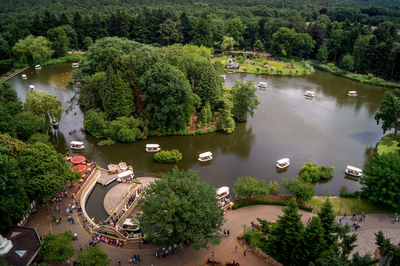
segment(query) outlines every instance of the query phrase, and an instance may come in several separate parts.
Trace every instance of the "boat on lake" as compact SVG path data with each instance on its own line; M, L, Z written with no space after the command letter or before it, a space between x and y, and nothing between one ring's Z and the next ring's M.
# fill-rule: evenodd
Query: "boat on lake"
M264 89L268 87L268 84L265 82L258 82L258 86L259 88Z
M23 74L21 75L22 79L27 80L27 75L25 74Z
M199 155L198 161L203 162L209 161L213 159L212 154L212 153L208 151L209 152L205 152L200 154Z
M225 198L229 196L229 187L225 186L218 188L217 191L217 198L220 199Z
M229 198L229 187L225 186L224 186L217 189L216 196L218 200L220 207L221 205L221 210L224 210L230 208L232 204L233 204Z
M124 182L122 181L128 182L133 180L131 179L133 179L135 175L134 175L133 171L129 170L122 172L117 175L117 181L120 182Z
M79 67L79 63L72 63L72 67L75 68Z
M54 129L57 129L59 126L59 122L56 120L52 120L52 125Z
M35 90L35 89L34 85L29 85L29 89L31 90Z
M41 65L36 65L35 68L36 70L40 70L42 68Z
M362 169L360 169L356 167L348 165L346 168L345 173L350 176L359 177L360 177L364 174L363 173Z
M290 164L290 159L288 158L283 158L279 160L276 163L276 167L280 169L284 169L287 168Z
M146 152L157 152L161 150L160 145L158 144L147 144L146 147Z
M315 96L315 92L311 91L305 91L304 96L311 98Z
M72 141L70 142L71 146L71 149L80 150L84 149L85 147L83 142L77 141Z
M347 95L350 96L357 96L357 91L349 91Z

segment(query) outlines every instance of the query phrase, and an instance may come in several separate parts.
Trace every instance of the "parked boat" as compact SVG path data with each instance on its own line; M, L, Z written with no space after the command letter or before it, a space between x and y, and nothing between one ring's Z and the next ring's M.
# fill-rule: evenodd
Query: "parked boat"
M350 96L357 96L357 91L349 91L347 95Z
M133 180L131 179L133 179L135 175L134 175L133 171L129 170L122 172L117 175L117 181L120 182L126 181L128 182Z
M31 90L35 90L35 89L34 85L29 85L29 89Z
M226 75L219 75L225 80L226 80Z
M263 88L264 89L268 87L268 84L265 82L258 82L258 86L259 88Z
M160 145L158 144L147 144L146 147L146 152L157 152L161 150Z
M276 167L280 169L282 169L287 168L290 164L290 159L288 158L283 158L279 160L276 163Z
M220 199L225 198L229 196L229 187L225 186L218 188L217 191L217 198Z
M208 151L209 152L205 152L200 154L199 155L198 161L203 162L209 161L213 159L212 154L212 153Z
M41 65L36 65L35 68L36 70L40 70L41 69Z
M27 80L27 75L26 74L22 74L21 78L22 76L22 79Z
M222 211L223 210L230 208L232 205L232 203L230 199L229 198L229 187L224 186L217 189L216 196Z
M315 92L311 91L306 91L304 94L304 96L309 97L310 97L310 98L315 96Z
M361 177L363 174L363 173L362 169L360 169L356 167L348 165L346 168L345 173L348 175L357 177Z
M53 128L57 129L59 126L59 122L56 120L52 120L52 124Z
M72 141L70 142L71 146L71 149L80 150L84 149L85 147L83 142L77 141Z
M72 67L75 68L79 67L79 63L72 63Z

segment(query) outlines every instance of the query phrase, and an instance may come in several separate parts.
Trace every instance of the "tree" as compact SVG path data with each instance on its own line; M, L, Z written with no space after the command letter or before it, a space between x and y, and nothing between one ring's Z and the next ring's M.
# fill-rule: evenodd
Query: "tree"
M312 38L311 36L306 33L297 33L292 41L292 54L299 57L308 58L312 52L315 46L315 42Z
M54 148L43 143L37 142L37 143L26 145L20 152L17 158L21 169L21 176L24 183L25 190L28 195L30 200L35 200L39 202L44 202L49 200L56 195L57 191L61 190L68 181L71 182L80 178L80 174L74 170L74 173L66 163L65 158L60 154L56 152Z
M13 52L21 63L34 63L34 64L43 62L43 61L47 60L52 56L53 52L51 48L52 43L44 37L40 36L35 38L32 34L23 39L19 40L13 47L12 50Z
M378 125L382 119L382 127L384 134L385 132L394 128L394 137L396 137L398 131L400 126L400 99L395 95L400 95L400 91L397 89L395 89L395 93L388 91L385 92L385 97L382 101L379 110L375 115L375 119Z
M311 199L314 195L315 191L314 192L314 187L311 183L301 181L297 179L292 179L290 180L285 180L283 181L283 185L287 193L289 193L296 197L297 201L301 202L302 201L307 201Z
M371 161L366 164L364 171L364 176L360 180L362 187L362 193L370 200L375 203L393 207L395 209L400 208L400 155L393 153L387 153L380 155L376 155Z
M290 29L283 27L282 27L272 35L271 48L272 52L277 55L280 56L288 56L292 55L292 44L294 39L296 35L294 29Z
M62 25L61 27L67 36L68 40L69 40L68 44L68 48L76 50L79 48L78 43L77 34L75 30L69 25Z
M317 260L326 249L327 247L324 237L324 230L321 221L319 217L313 217L310 223L305 229L303 240L302 255L302 259L304 264Z
M235 193L239 199L249 198L252 196L258 196L267 195L268 191L264 180L258 180L252 177L239 177L237 181L236 181L234 185L235 189Z
M389 238L385 238L382 231L378 231L375 235L376 239L376 244L380 250L380 254L382 257L381 261L382 265L399 265L400 263L400 247L396 246L392 244Z
M9 58L11 54L11 50L9 45L8 43L4 38L0 36L0 58Z
M235 123L232 112L233 107L232 96L229 92L225 92L221 102L221 107L219 110L218 117L218 121L217 125L219 130L221 130L226 133L229 134L233 133L235 129Z
M182 27L183 41L185 44L190 43L192 35L192 28L193 28L192 24L190 20L187 16L186 12L183 12L180 17L180 23Z
M243 23L239 17L235 17L233 18L229 18L226 22L226 29L225 31L227 35L231 37L239 43L239 44L243 43L244 39L243 38L243 33L245 29L245 27Z
M111 264L111 259L109 259L107 254L98 247L100 246L91 246L90 248L79 253L78 258L75 264L78 265L82 266L95 265L106 266Z
M199 121L203 126L207 125L211 122L212 118L212 114L210 106L208 102L206 102L206 103L202 109L201 109Z
M267 254L276 259L281 263L285 265L297 265L302 255L303 238L302 233L303 235L304 226L301 220L301 216L298 212L298 206L295 200L291 199L283 210L284 216L279 216L276 225L272 229L267 240Z
M223 40L221 44L221 49L223 50L227 50L229 51L233 49L233 47L236 43L235 39L232 37L227 36L223 36Z
M278 182L274 181L275 182L270 181L267 190L268 188L268 194L271 195L278 195L280 192L280 187Z
M254 44L254 50L259 52L263 52L265 49L264 50L264 45L258 38Z
M332 176L332 172L334 172L334 167L316 165L316 164L309 162L302 166L301 168L298 175L298 179L305 182L315 183L317 182L329 180Z
M85 113L84 120L84 124L85 130L95 137L100 138L104 136L104 130L106 129L107 125L105 120L106 116L103 112L99 112L94 109L90 109Z
M354 69L354 61L353 56L349 55L351 54L348 54L344 55L340 63L340 67L345 70L349 71L353 71Z
M233 101L234 106L232 112L236 121L241 122L246 122L248 115L254 116L254 109L256 109L258 104L260 103L257 97L256 93L256 89L253 84L252 79L246 83L239 81L236 82L232 89Z
M140 82L143 87L143 91L145 94L143 101L145 104L145 111L148 117L150 117L151 123L150 125L152 129L157 129L163 132L175 132L184 129L190 117L191 113L189 112L193 106L192 93L188 82L183 73L173 66L163 63L156 63L143 75Z
M329 197L328 196L326 200L323 204L319 212L318 213L318 218L320 219L323 232L324 240L327 245L327 247L334 247L334 245L336 245L335 237L333 235L335 232L335 223L336 225L335 219L335 215L333 211L333 207L331 202L330 201Z
M220 213L220 208L216 195L216 189L204 182L200 181L197 173L191 170L187 171L181 171L174 167L171 172L163 175L163 178L154 183L144 192L144 196L139 201L139 205L142 212L137 216L141 229L147 240L155 244L164 245L170 245L188 240L195 249L206 248L209 242L215 244L219 243L221 227L223 223L223 218Z
M49 234L45 236L42 245L42 247L39 252L45 261L50 262L56 262L60 263L73 256L74 252L74 248L72 244L73 235L72 235L71 231L67 230L65 232L53 235L54 234Z
M328 61L329 53L328 46L327 48L326 44L323 44L318 50L317 59L322 62L324 63Z
M29 111L33 114L37 116L41 119L42 123L47 130L51 130L51 123L50 125L51 120L55 120L59 121L62 113L61 102L57 100L56 96L51 95L44 92L36 91L30 91L27 95L24 105L25 110Z
M57 57L65 56L67 53L69 42L69 41L68 37L63 28L64 27L59 26L59 27L49 29L47 32L47 36L48 38L52 43L52 48L54 51L54 55Z
M193 38L192 40L193 44L200 46L203 45L208 47L212 47L213 45L213 34L211 30L211 28L207 20L203 18L200 18L195 25L193 29Z
M86 37L83 41L83 42L84 47L87 51L89 48L93 43L93 39L90 37Z
M34 114L30 112L22 112L18 114L17 114L13 120L15 124L16 129L15 132L19 139L24 140L28 140L30 136L37 132L44 132L45 128L41 118Z
M161 25L160 23L160 28L159 32L163 39L165 40L167 45L168 45L181 42L183 39L183 35L180 29L178 24L174 21L168 18Z

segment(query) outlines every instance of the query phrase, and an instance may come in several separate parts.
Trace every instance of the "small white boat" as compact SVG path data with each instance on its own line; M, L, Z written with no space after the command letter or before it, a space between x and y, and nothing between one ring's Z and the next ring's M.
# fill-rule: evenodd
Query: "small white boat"
M261 88L267 88L268 86L269 85L265 82L258 82L258 87Z
M22 76L22 79L27 80L27 75L26 74L22 74L21 78Z
M218 199L227 198L225 197L229 196L229 187L225 186L218 188L217 191L217 197Z
M36 65L35 68L36 70L40 70L41 69L41 65Z
M306 91L304 94L304 96L309 97L314 97L315 96L315 92L311 91Z
M345 173L348 175L357 177L361 177L363 174L363 173L362 169L359 169L359 168L348 165L346 168Z
M84 149L85 147L83 142L77 141L72 141L70 142L71 146L71 149L80 150Z
M290 159L288 158L283 158L279 160L276 163L276 167L280 169L282 169L287 168L290 164Z
M56 120L52 120L52 125L54 129L57 129L59 126L59 122Z
M147 144L146 147L146 152L157 152L161 150L160 145L158 144Z
M75 68L79 67L79 63L72 63L72 67Z
M347 95L350 96L357 96L357 91L349 91Z
M225 80L226 80L226 75L219 75Z
M126 181L130 181L134 178L134 174L131 170L127 170L127 171L122 172L117 175L117 181L119 182Z
M29 85L29 89L31 90L35 90L35 89L34 85Z
M209 152L205 152L200 154L199 155L198 161L203 162L209 161L213 159L212 154L212 153L208 151Z

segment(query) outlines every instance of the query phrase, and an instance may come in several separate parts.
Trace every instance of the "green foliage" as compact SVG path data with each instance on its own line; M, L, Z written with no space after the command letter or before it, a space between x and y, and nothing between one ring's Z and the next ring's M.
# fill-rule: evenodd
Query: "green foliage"
M296 33L294 29L289 29L284 27L280 27L272 36L271 49L275 55L282 56L293 56L293 55L297 56L306 57L310 55L315 45L315 41L308 34Z
M353 71L354 67L354 61L353 56L349 55L351 54L348 54L344 55L340 63L340 67L345 70L349 71Z
M333 211L333 206L328 196L326 200L323 204L319 212L318 213L318 218L320 219L322 228L323 228L323 234L325 242L328 246L332 246L337 243L335 243L335 239L332 234L335 232L335 226L336 224L335 219L335 215Z
M23 39L19 40L13 47L12 50L13 52L21 63L33 63L35 64L40 63L48 59L52 56L53 52L51 49L51 42L44 37L40 36L35 38L32 34Z
M254 112L254 109L256 109L258 104L260 103L256 94L256 88L251 80L246 83L239 81L236 82L232 89L233 101L234 106L232 112L236 120L240 122L246 122L248 115L253 116Z
M111 260L106 253L99 248L99 246L92 246L85 250L79 253L78 258L75 264L77 265L84 266L95 265L106 266L111 264Z
M314 185L310 183L301 181L297 179L293 179L287 180L284 179L283 183L283 187L284 187L287 193L291 194L296 197L296 198L299 202L303 201L307 201L311 199L314 195L315 191L314 189Z
M239 177L237 181L236 181L234 185L235 189L235 193L239 199L248 198L252 196L256 196L267 195L268 191L264 181L262 180L258 180L252 177Z
M98 143L98 146L110 146L116 143L115 142L115 141L108 139L107 140L103 140Z
M318 50L317 59L322 62L324 63L328 61L329 51L326 45L327 44L323 44Z
M324 232L323 225L319 217L313 217L309 224L305 229L303 236L303 242L304 244L302 248L303 252L302 256L303 258L303 262L306 263L317 260L326 249L327 247L326 242L324 238Z
M178 23L168 18L164 21L164 22L160 24L159 29L160 27L159 32L161 36L165 41L166 44L168 45L181 42L183 39L183 35L181 31Z
M219 243L220 239L221 226L223 225L223 218L220 213L220 208L216 196L216 190L206 183L200 181L197 173L193 171L180 171L176 168L172 168L172 172L164 174L162 179L155 182L144 192L144 196L140 199L139 204L142 213L138 214L138 219L141 229L147 240L154 244L163 245L168 245L176 243L181 243L189 239L192 246L196 249L207 247L209 242L215 244Z
M85 113L84 120L84 124L85 130L95 137L99 138L104 136L104 131L107 127L107 124L105 120L106 116L103 112L99 112L94 109L90 109Z
M46 235L42 244L42 247L39 252L42 257L44 261L51 262L56 262L60 263L73 256L74 252L74 248L72 244L73 235L72 235L71 231L67 230L65 232L53 235L53 234Z
M232 37L227 36L223 36L223 40L221 44L221 49L223 50L227 50L229 51L233 49L233 47L236 43L235 39Z
M298 177L299 180L305 182L314 183L322 181L329 180L332 176L332 172L334 171L334 167L324 166L318 166L313 163L309 162L301 168Z
M86 37L83 41L84 47L87 51L89 48L93 43L93 39L90 37Z
M278 182L274 181L275 182L270 181L267 190L268 188L268 194L271 195L278 195L280 192L280 187Z
M392 243L391 242L389 238L385 238L383 233L382 231L378 231L375 235L376 239L376 244L379 248L382 259L380 263L382 263L382 265L398 265L400 262L400 247Z
M266 205L283 206L287 206L287 202L279 201L264 200L260 199L255 199L257 200L252 200L244 201L239 203L235 203L232 207L232 210L235 210L244 207L256 205ZM312 212L312 208L311 208L307 206L300 205L299 207L300 209L308 212Z
M41 118L31 112L26 112L26 111L20 113L16 115L14 120L15 124L15 132L19 139L24 140L26 140L31 137L34 133L39 132L45 132L45 129L42 121Z
M400 208L400 155L395 153L387 153L380 155L376 155L371 161L366 164L364 171L364 176L359 179L362 186L362 191L363 195L373 202L382 205L390 206L396 209Z
M400 91L395 89L395 92L387 91L385 93L385 97L382 101L379 110L375 115L375 119L378 125L382 119L382 128L384 133L389 130L394 129L394 137L396 137L398 130L400 126L400 101L398 95L400 95Z
M199 121L200 121L201 125L207 125L211 122L212 118L212 114L210 106L208 102L206 102L206 103L202 109L201 109Z
M156 162L163 163L175 163L180 161L181 159L182 161L182 154L178 151L180 150L173 149L175 150L163 150L159 152L158 152L154 155L154 159Z
M56 57L65 56L67 53L69 42L68 36L65 32L63 27L59 26L59 27L52 28L47 31L47 36L49 40L50 40L52 44L51 46L53 50Z
M31 144L33 144L37 142L44 143L44 144L51 145L50 138L50 136L45 134L39 133L34 133L29 137L28 142Z
M16 157L20 152L26 145L25 143L18 139L12 137L8 134L0 134L0 145L8 149L10 155Z

